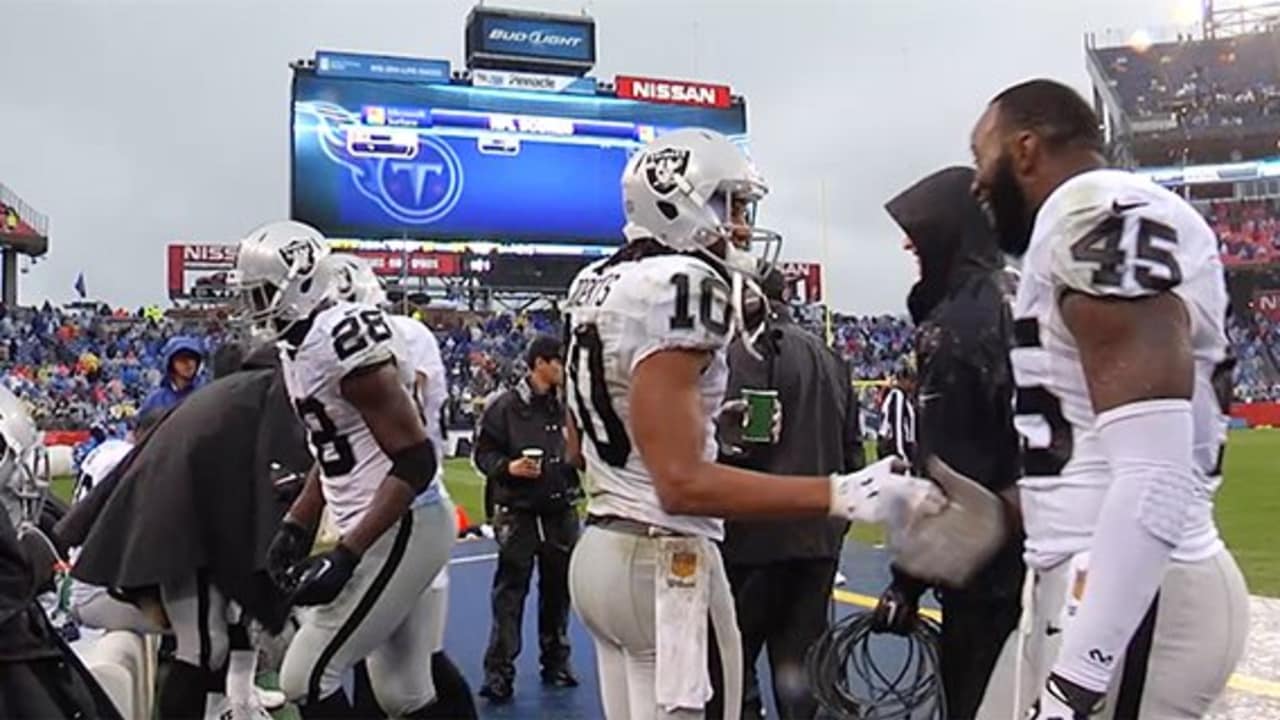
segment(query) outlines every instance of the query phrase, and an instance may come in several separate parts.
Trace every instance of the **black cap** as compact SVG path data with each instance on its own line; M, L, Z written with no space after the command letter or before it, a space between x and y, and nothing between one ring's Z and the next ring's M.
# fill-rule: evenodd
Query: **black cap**
M561 341L555 336L544 334L539 334L528 345L526 356L526 362L530 368L534 367L536 360L541 359L545 361L563 360Z

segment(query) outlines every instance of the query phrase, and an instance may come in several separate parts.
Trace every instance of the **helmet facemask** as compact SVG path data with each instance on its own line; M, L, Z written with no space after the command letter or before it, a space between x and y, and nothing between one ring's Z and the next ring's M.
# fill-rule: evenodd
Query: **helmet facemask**
M781 236L776 232L756 226L759 204L767 192L767 188L755 181L723 182L722 189L710 198L704 207L715 219L713 228L707 232L712 242L721 239L725 240L723 262L729 268L758 278L764 276L777 262L781 248Z
M26 530L37 526L49 491L51 475L47 449L39 442L24 450L15 445L10 438L0 435L3 451L0 455L0 473L18 503L18 517L13 519L19 534L23 534Z
M773 231L757 227L755 223L759 202L767 191L762 184L751 181L724 184L729 187L714 195L703 207L717 218L713 230L708 231L709 238L714 238L723 253L723 257L707 252L729 272L731 285L732 321L735 335L742 335L745 350L757 359L763 359L754 346L766 327L762 320L749 327L747 321L747 306L755 301L767 308L769 302L761 286L761 281L777 262L781 247L781 236Z
M300 258L294 261L282 281L278 283L269 278L253 280L234 278L233 282L237 295L237 307L235 319L250 326L253 336L272 341L276 341L287 335L291 328L305 318L293 307L285 303L286 291L294 282L298 282L300 294L312 293L312 284L324 281L318 270L311 276L299 280L307 266L307 261Z

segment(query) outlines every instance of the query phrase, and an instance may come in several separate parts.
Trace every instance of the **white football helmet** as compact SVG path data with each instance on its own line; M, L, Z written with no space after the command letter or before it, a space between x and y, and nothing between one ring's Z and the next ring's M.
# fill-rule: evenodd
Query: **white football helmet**
M297 322L307 319L331 293L333 281L333 266L325 260L331 252L325 239L315 228L293 221L281 221L267 224L252 231L240 242L235 267L228 281L240 300L242 316L265 338L278 339Z
M50 469L47 451L42 442L41 434L22 401L6 388L0 385L0 440L4 446L0 456L0 495L15 526L21 533L38 522L49 489Z
M732 269L752 275L758 273L758 259L749 251L752 245L763 246L762 258L771 263L776 260L781 240L777 233L754 227L756 205L768 192L768 187L744 152L721 133L693 127L662 135L635 153L624 170L622 186L628 240L646 233L668 247L680 251L703 251L725 239L725 256L721 260Z
M333 264L334 276L334 297L344 301L377 307L383 307L388 304L388 299L380 280L367 260L356 255L348 253L334 253L325 261Z

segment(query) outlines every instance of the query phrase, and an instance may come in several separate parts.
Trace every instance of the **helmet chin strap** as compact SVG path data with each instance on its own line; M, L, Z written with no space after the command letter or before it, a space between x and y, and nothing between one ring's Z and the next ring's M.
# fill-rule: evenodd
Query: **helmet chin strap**
M742 250L735 246L733 242L726 240L724 245L725 251L724 263L729 269L738 273L742 273L751 274L755 272L757 264L756 257L748 251Z
M741 335L746 352L759 361L763 361L763 357L756 348L756 343L762 334L766 324L763 320L756 324L755 328L748 328L746 322L746 300L748 292L755 294L767 306L768 301L763 291L755 280L742 272L736 270L731 273L732 319L732 326L734 335Z

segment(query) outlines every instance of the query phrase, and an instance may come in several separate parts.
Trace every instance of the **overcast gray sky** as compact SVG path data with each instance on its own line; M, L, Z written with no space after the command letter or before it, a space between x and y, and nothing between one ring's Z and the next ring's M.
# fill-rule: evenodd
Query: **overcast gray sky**
M70 300L75 277L83 270L92 297L130 306L165 300L165 246L172 242L229 243L258 223L288 214L289 63L320 48L446 58L461 67L464 18L473 0L137 0L0 0L0 179L51 219L51 252L22 281L23 303ZM881 208L885 200L917 178L945 165L968 160L967 133L989 96L1014 81L1047 75L1088 91L1081 37L1085 31L1169 27L1192 0L599 0L586 3L598 24L599 78L625 73L728 83L747 98L754 157L774 190L761 209L761 223L785 234L784 258L826 261L828 294L837 310L899 313L915 267L900 251L900 234ZM503 0L502 6L576 12L585 4L579 0ZM819 187L827 186L827 255L822 257Z

